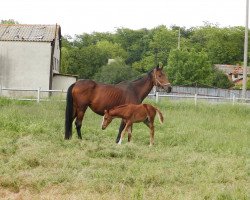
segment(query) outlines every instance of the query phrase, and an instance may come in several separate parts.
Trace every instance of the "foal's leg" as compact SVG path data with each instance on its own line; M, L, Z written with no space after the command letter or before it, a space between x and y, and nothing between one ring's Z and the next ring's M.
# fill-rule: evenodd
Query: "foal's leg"
M154 145L154 124L152 122L149 124L150 132L150 146Z
M150 146L154 145L154 124L155 114L149 118L149 122L150 134Z
M85 107L84 108L80 110L78 109L76 116L75 124L79 140L80 139L82 139L81 131L82 123L83 118L86 110L87 108L87 106Z
M149 127L149 119L147 118L142 122L148 127Z
M151 147L154 143L154 119L148 119L148 118L143 122L150 130L150 145Z

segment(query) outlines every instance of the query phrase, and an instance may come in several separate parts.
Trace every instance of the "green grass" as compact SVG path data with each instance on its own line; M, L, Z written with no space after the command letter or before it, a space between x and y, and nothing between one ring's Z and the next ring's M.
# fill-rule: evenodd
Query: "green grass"
M100 125L102 118L90 110L86 113L82 130L83 134L83 141L78 140L74 129L73 138L69 141L64 141L64 115L65 103L55 101L38 103L32 102L23 102L4 99L0 99L0 199L125 199L210 199L227 200L250 199L249 192L250 184L249 180L250 112L250 106L222 104L212 104L199 103L196 108L192 103L163 101L157 104L148 100L148 102L157 106L164 114L165 120L162 126L156 118L155 125L155 143L154 147L149 147L149 130L144 124L134 124L132 142L128 143L125 138L122 145L114 144L120 120L114 120L105 131L101 130Z

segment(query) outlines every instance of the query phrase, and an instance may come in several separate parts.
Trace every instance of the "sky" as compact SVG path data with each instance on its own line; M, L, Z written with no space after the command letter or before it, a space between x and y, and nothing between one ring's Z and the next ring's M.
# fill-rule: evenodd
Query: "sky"
M221 27L236 26L245 26L246 6L246 0L2 0L0 4L0 20L4 20L13 19L21 24L60 24L63 35L69 35L73 36L77 34L99 32L114 32L118 28L128 28L136 30L143 28L151 29L160 25L165 25L168 27L175 25L188 28L192 27L201 26L206 22L216 24Z

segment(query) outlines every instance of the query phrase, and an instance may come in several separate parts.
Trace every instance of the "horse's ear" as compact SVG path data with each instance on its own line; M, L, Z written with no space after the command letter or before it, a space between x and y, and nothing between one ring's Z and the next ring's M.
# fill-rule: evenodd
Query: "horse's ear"
M163 69L163 64L160 62L158 65L160 69Z
M104 114L105 114L109 111L106 110L104 110Z
M160 62L159 62L156 68L157 70L162 69L163 69L163 64Z

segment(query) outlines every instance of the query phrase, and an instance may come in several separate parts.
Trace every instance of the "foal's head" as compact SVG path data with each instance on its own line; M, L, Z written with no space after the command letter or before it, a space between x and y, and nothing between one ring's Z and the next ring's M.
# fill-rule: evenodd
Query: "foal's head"
M109 116L109 112L106 110L105 109L102 123L102 130L103 130L110 124L113 119L113 118L110 114Z
M163 66L158 65L158 66L153 69L152 73L154 85L162 88L168 92L168 93L171 92L172 88L168 78L166 74L165 74L163 70Z

